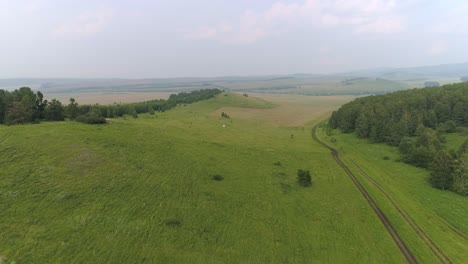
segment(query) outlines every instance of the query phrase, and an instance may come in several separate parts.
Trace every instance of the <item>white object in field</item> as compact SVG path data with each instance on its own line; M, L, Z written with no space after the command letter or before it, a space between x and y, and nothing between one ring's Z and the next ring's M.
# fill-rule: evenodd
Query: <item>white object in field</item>
M225 128L226 126L224 123L222 127Z

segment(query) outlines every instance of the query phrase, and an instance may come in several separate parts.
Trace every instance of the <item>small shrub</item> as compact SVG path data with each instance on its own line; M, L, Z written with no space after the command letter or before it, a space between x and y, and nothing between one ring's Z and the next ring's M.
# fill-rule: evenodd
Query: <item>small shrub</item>
M385 156L384 155L383 160L390 160L390 157L389 156Z
M336 143L337 142L336 137L335 139L334 137L330 139L331 144L332 143Z
M272 164L276 166L281 166L281 162L279 161L276 162Z
M171 218L164 221L165 226L166 225L172 227L177 227L181 225L182 224L180 220L175 218Z
M312 180L311 175L309 170L305 170L299 169L297 173L297 180L300 186L307 187L311 186L312 182Z
M218 175L213 175L212 178L212 180L219 181L225 180L224 179L224 177L220 175L216 174Z

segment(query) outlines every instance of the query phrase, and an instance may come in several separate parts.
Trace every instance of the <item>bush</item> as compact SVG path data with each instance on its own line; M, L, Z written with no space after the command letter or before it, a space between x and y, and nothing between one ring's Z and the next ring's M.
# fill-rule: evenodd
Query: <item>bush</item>
M224 177L220 175L213 175L212 178L212 180L219 181L225 180L224 179Z
M276 162L272 164L276 166L281 166L281 162L279 161Z
M181 225L182 224L180 220L173 218L169 219L168 219L163 222L168 226L173 227L177 227Z
M81 115L77 117L76 117L75 121L87 124L104 124L106 123L106 119L102 117L93 116L85 115Z
M383 160L390 160L390 157L389 156L385 156L384 155Z
M312 180L311 175L309 170L305 170L299 169L297 173L297 180L300 186L307 187L311 186L312 182Z

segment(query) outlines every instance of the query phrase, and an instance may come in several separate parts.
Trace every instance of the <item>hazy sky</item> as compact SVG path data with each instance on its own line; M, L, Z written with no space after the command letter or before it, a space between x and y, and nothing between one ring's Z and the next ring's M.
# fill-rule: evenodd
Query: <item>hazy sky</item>
M303 73L326 73L385 66L410 66L462 62L468 61L468 1L462 0L404 0L400 1L370 0L289 0L279 1L257 0L196 0L152 0L111 0L107 1L91 0L0 0L0 78L23 77L113 77L132 78L155 77L244 75Z

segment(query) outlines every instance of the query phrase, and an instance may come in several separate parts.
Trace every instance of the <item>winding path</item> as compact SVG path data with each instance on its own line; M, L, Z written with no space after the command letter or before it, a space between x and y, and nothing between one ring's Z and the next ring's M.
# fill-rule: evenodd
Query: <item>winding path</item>
M358 181L356 177L347 166L343 163L339 157L337 150L329 146L317 138L316 131L319 125L316 125L312 130L312 136L315 141L326 148L330 150L332 155L336 162L340 165L356 186L364 197L368 203L377 215L380 220L385 227L392 238L406 259L408 263L413 264L417 264L418 262L408 247L401 238L389 220L382 211L374 200L359 181Z

